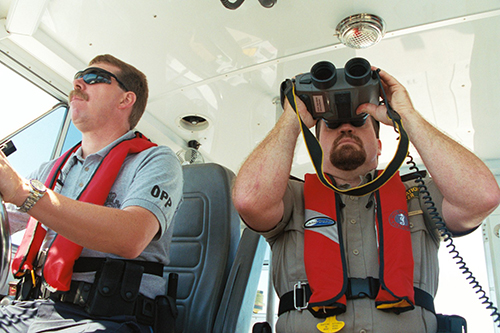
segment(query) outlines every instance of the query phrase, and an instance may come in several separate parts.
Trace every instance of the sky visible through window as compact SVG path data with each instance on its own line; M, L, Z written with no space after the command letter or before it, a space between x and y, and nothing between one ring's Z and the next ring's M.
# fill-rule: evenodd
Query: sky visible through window
M22 126L36 118L50 109L59 102L58 100L29 82L24 78L0 63L0 140L8 136Z

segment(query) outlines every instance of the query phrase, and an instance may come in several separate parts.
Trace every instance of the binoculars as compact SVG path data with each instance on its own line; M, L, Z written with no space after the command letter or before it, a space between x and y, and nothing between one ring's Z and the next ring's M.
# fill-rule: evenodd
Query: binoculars
M371 69L370 63L366 60L362 58L352 58L346 63L344 68L337 69L331 62L325 61L318 62L312 66L310 72L298 75L291 81L295 86L295 93L304 103L314 119L323 118L327 124L350 122L357 120L366 120L367 114L356 114L356 110L359 105L366 103L378 104L379 100L379 79ZM284 99L285 81L281 85L282 103Z

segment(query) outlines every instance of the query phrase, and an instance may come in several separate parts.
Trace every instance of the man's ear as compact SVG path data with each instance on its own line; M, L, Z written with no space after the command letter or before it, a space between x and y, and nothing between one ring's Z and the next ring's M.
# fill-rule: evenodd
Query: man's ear
M123 109L132 108L137 98L135 93L131 91L129 91L124 93L119 105L119 108Z
M379 157L382 153L382 141L379 139L377 139L378 143L378 155Z

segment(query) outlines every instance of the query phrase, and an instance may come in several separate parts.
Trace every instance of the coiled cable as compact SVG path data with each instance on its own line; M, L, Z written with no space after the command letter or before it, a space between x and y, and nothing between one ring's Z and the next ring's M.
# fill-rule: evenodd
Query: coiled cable
M446 246L459 268L466 277L466 279L472 287L476 294L480 294L478 299L482 301L482 304L486 304L486 309L492 311L490 316L494 318L494 323L497 323L497 327L500 327L500 314L494 304L489 299L482 287L469 269L457 250L453 242L452 235L436 208L428 189L412 156L408 154L409 159L406 163L411 167L408 168L416 173L417 177L415 181L418 185L419 191L423 196L424 202L431 218L435 223L439 233L443 239Z

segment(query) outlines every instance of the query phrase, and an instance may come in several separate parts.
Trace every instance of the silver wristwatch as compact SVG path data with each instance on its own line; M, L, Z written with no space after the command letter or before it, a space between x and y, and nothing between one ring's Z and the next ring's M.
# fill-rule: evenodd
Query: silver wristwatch
M30 193L28 197L23 204L19 207L19 211L23 212L27 212L36 204L39 199L41 199L46 192L47 190L46 186L41 182L40 181L35 179L31 179L28 183L29 184L31 188Z

